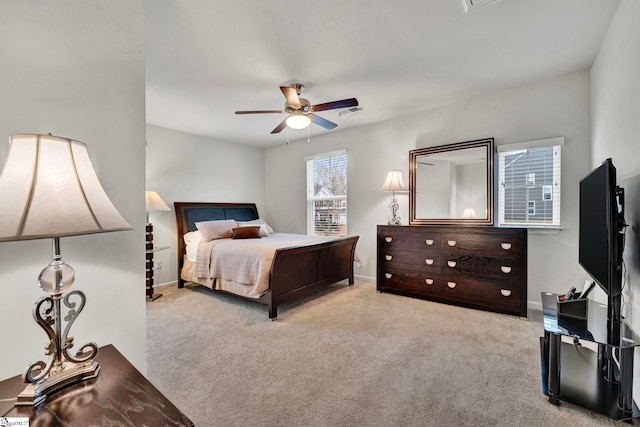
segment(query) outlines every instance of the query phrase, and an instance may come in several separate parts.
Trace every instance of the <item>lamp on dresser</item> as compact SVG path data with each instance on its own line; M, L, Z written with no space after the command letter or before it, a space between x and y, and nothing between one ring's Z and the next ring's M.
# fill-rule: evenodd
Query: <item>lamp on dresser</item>
M168 247L164 247L158 248L154 246L153 239L153 225L149 220L149 212L154 211L170 211L169 207L155 191L145 191L146 218L146 287L146 295L147 299L152 301L162 296L162 294L154 294L154 253L159 250L168 249Z
M476 213L474 208L466 208L463 213L462 218L467 219L471 219L476 218Z
M45 348L49 361L38 361L27 367L22 377L27 386L17 399L16 405L36 405L45 400L47 396L71 384L98 377L100 367L93 359L99 350L95 343L85 344L72 356L73 338L68 336L70 328L86 304L85 294L79 290L70 290L75 280L74 269L62 260L60 245L61 237L127 230L132 228L116 209L103 189L93 168L85 144L69 139L49 135L25 134L11 136L7 159L0 177L0 218L0 241L13 241L50 238L52 242L52 260L41 272L38 278L39 287L50 295L39 298L33 309L34 320L43 328L49 339L49 343Z
M401 171L397 170L388 171L387 177L380 189L380 191L387 192L392 192L392 198L389 205L392 215L392 216L388 218L388 225L401 225L401 218L396 214L399 207L395 194L398 193L406 193L408 190L404 183L402 176Z

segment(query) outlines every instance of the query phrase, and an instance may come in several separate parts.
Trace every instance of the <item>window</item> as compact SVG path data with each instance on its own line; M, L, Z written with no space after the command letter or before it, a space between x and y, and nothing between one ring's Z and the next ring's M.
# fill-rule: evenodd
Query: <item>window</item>
M306 157L307 171L307 234L315 235L347 236L347 157L346 150Z
M535 215L535 201L528 201L528 215L530 216Z
M506 227L554 228L560 228L561 156L561 147L564 142L564 137L499 146L498 171L499 176L498 195L498 225Z
M527 186L531 187L534 186L535 186L535 172L533 172L527 174Z

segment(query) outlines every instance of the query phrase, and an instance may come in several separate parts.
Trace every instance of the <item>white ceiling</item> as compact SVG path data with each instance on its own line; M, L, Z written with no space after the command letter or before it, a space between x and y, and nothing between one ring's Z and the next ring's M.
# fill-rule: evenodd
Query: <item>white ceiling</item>
M620 0L505 0L464 15L461 0L401 0L393 1L339 0L154 0L145 3L145 24L147 123L222 140L260 147L280 145L286 142L286 130L276 136L269 133L286 116L277 114L235 115L235 110L282 109L285 100L278 86L300 81L306 86L302 96L315 104L356 96L364 110L352 116L338 116L338 109L317 114L338 124L333 131L311 124L312 136L377 122L463 100L488 92L514 87L591 67ZM290 141L307 138L307 130L289 130Z

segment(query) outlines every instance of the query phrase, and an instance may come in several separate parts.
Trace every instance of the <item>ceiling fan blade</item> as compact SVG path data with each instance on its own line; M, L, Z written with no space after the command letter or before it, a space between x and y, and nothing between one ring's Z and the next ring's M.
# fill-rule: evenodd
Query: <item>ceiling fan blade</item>
M347 108L351 107L358 106L358 102L356 98L351 98L314 105L310 106L310 110L315 112L329 110L334 109Z
M276 134L281 132L286 126L286 117L278 126L271 131L271 134Z
M235 111L235 114L254 114L273 113L285 113L285 111L283 110L248 110L244 111Z
M288 105L295 109L301 108L302 107L297 91L294 87L280 86L282 92L287 100Z
M319 116L312 114L308 114L308 115L312 122L329 130L334 129L337 125L337 124L330 121Z

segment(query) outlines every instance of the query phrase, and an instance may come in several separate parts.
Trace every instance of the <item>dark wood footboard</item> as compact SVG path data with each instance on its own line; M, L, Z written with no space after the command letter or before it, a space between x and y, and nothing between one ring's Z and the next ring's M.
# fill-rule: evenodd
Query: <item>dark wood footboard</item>
M354 263L355 249L359 236L352 236L329 242L307 246L295 247L277 250L272 265L270 275L270 291L260 300L269 306L269 318L277 318L277 306L282 303L305 296L309 295L325 287L343 280L348 279L349 284L354 284Z

